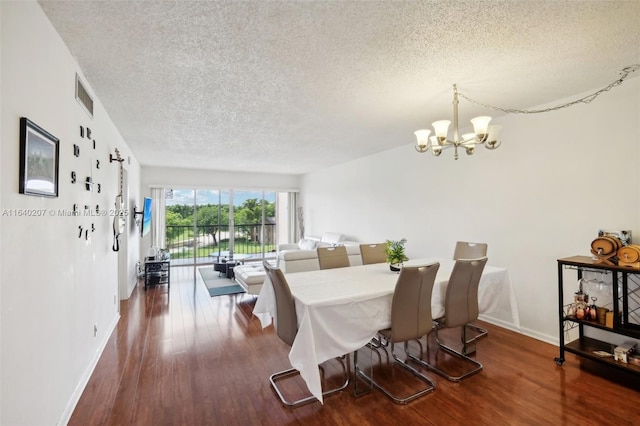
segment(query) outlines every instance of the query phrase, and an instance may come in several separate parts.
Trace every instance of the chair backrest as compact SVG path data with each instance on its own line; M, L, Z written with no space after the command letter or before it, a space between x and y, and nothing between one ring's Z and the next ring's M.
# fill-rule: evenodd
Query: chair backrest
M481 276L487 261L486 257L475 259L458 259L455 264L451 273L447 286L445 296L445 308L444 327L454 327L463 325L471 322L477 319L479 313L478 302L478 287Z
M317 248L317 252L319 265L320 269L328 269L346 267L350 266L349 258L345 246L337 246L335 247L321 247Z
M297 333L297 316L295 308L295 302L287 282L282 271L278 268L272 266L267 261L263 261L264 268L271 282L274 291L276 303L276 309L275 328L278 336L288 345L292 345Z
M474 243L470 242L458 241L454 251L453 260L464 259L476 259L487 256L487 251L488 247L486 243Z
M379 263L386 263L387 258L386 251L386 243L378 243L374 244L361 244L360 247L361 256L363 265Z
M433 327L432 311L431 306L432 293L436 275L440 265L438 262L430 265L403 267L398 278L392 299L391 316L391 336L390 341L393 343L406 341L419 338L427 334Z

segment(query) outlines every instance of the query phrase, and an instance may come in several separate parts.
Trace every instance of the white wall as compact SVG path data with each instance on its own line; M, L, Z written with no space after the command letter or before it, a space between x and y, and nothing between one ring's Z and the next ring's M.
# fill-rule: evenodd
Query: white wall
M141 184L144 192L148 193L149 187L156 187L179 188L183 189L196 188L200 189L219 188L245 190L263 190L294 191L298 190L300 184L298 175L273 174L265 173L253 173L249 171L243 171L241 161L238 161L238 171L233 172L227 171L159 167L143 167ZM245 155L240 150L239 157Z
M495 120L503 125L502 146L494 152L481 148L470 158L465 153L455 162L451 151L446 151L438 158L414 151L412 129L407 129L406 146L305 175L302 181L302 195L307 230L310 235L321 235L325 230L346 233L353 239L370 242L406 237L409 257L452 256L456 240L488 242L490 264L509 268L515 286L523 332L548 342L558 342L557 299L557 258L589 253L590 244L599 229L631 229L636 241L640 242L639 206L640 194L639 164L640 148L640 78L633 78L589 104L543 114L511 115ZM509 321L506 315L493 315L495 322ZM461 122L467 122L463 102L460 107ZM559 99L553 106L568 101Z
M126 159L131 152L95 95L94 118L89 117L75 99L75 74L82 72L36 2L0 2L1 26L1 153L1 282L1 425L51 425L67 421L118 318L118 254L112 251L112 218L110 213L118 190L118 167L109 161L109 155L117 147ZM60 139L59 196L53 199L18 194L19 158L19 117L27 117ZM132 157L129 169L130 196L137 199L140 185L140 166ZM58 211L73 209L73 204L94 209L98 204L104 216L65 216ZM130 276L134 278L139 242L133 237L128 246L135 256L129 256ZM86 191L82 182L90 174L101 186L101 193ZM80 126L92 128L96 150L88 139L80 137ZM96 227L89 240L78 238L79 227L90 228L92 224ZM18 215L39 210L45 212L43 217ZM73 157L73 144L80 145L80 157ZM71 184L71 170L77 173L78 183ZM100 169L96 168L95 160L100 160ZM91 92L90 84L84 79L85 84Z

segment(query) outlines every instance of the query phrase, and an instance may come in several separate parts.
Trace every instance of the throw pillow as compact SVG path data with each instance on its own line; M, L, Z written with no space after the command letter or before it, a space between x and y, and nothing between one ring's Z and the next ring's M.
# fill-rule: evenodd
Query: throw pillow
M299 249L302 250L312 250L316 249L316 241L308 239L301 239L298 244Z

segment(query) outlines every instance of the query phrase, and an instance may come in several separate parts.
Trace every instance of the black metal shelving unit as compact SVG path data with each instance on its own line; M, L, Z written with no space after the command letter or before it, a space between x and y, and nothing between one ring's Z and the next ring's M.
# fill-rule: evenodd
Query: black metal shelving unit
M588 256L575 256L566 258L558 259L559 329L559 356L554 359L559 366L565 362L565 351L569 352L619 372L625 375L640 376L640 366L634 364L617 361L612 357L600 357L594 352L601 351L612 353L616 345L609 342L598 340L584 335L584 327L590 327L625 336L635 339L640 339L640 269L619 266L600 263ZM613 324L611 328L596 321L580 319L568 314L568 309L571 304L564 301L564 293L563 272L566 268L576 270L579 281L584 271L604 272L611 275L613 298L612 302ZM565 331L577 327L579 331L579 337L567 343L565 337Z
M146 290L149 285L158 285L167 284L168 289L170 286L170 260L155 260L145 259L144 270L144 289Z

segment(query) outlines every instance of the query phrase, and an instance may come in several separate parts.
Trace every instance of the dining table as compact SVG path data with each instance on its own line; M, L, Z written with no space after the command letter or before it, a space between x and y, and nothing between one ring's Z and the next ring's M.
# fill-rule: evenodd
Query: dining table
M391 317L391 301L399 273L391 271L387 263L373 264L284 274L295 302L298 325L298 330L289 353L290 364L300 372L310 391L319 401L323 403L320 372L318 366L327 360L350 353L363 347L381 330L390 327ZM513 324L518 330L520 326L515 294L508 269L486 265L483 271L478 288L479 310L481 314L507 310L511 312ZM431 302L433 319L444 316L444 303L447 285L455 260L441 258L424 258L405 262L404 266L426 265L438 262L440 266L434 284ZM273 319L277 324L275 293L267 274L253 310L254 315L260 320L263 328L270 326Z

